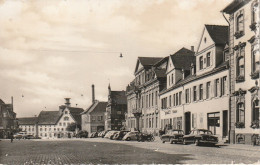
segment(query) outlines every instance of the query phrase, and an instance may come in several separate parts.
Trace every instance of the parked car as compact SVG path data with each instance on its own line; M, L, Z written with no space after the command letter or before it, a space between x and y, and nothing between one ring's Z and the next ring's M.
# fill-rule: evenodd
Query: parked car
M98 133L98 137L102 137L102 133L105 131L102 131Z
M23 137L23 135L18 133L14 134L13 138L14 136L14 139L22 139Z
M90 138L94 138L98 137L98 133L96 132L94 132L90 134Z
M195 143L196 147L197 146L203 143L206 144L212 144L214 145L218 143L218 137L214 136L211 131L204 129L195 129L191 131L189 135L184 135L183 138L183 144L191 143Z
M153 141L155 140L155 139L153 135L154 134L143 133L139 133L138 135L138 139L137 139L140 143L140 141L144 142L145 141L150 141L148 142Z
M130 141L133 140L138 140L139 134L141 134L137 131L133 131L135 132L129 132L124 136L122 140Z
M76 136L78 138L87 138L88 136L88 132L86 131L79 131Z
M117 133L116 133L113 138L115 140L122 140L123 138L129 131L121 131Z
M162 143L169 142L172 144L173 143L177 144L175 143L179 142L183 142L184 131L182 130L176 129L172 129L174 130L169 130L167 133L167 134L162 135L161 138Z
M119 132L117 131L112 131L114 130L107 132L105 136L103 137L111 139L116 132Z
M24 139L34 139L36 138L32 135L26 135L25 134Z
M104 138L106 134L110 131L112 130L106 130L105 132L104 130L101 137Z

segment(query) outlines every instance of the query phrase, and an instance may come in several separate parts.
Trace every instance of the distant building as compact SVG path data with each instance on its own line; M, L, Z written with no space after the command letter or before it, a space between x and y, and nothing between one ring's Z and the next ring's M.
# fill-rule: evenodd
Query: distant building
M108 90L108 103L106 108L105 119L105 130L119 130L124 127L125 127L125 114L127 111L127 101L125 91L111 91L111 88L109 83Z
M38 132L37 131L38 127L37 123L38 117L27 117L23 118L17 118L19 128L26 134L24 135L31 135L36 136Z
M103 131L105 128L105 114L106 110L107 102L102 102L95 100L94 85L92 85L92 103L85 111L81 113L82 123L82 130L87 131L90 133L99 131Z
M0 138L9 138L10 133L17 129L17 125L16 114L13 109L13 96L11 100L12 102L11 104L7 104L3 101L0 98Z
M135 78L127 87L126 91L127 99L127 114L126 118L127 120L126 125L129 130L139 130L145 132L154 133L158 133L160 127L159 104L159 92L165 88L166 82L166 67L168 58L158 57L138 57L136 65L134 74Z
M63 105L59 107L59 111L41 111L38 117L38 136L44 138L56 138L71 137L74 133L66 130L66 129L69 124L74 123L78 124L79 126L81 123L81 117L80 112L81 114L84 110L81 108L75 107L71 107L70 104L70 100L69 98L65 98L66 102L65 105Z

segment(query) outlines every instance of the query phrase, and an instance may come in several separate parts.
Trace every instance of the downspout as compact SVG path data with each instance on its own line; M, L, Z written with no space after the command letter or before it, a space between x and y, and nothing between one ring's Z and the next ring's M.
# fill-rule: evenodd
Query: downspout
M227 117L229 117L228 121L229 119L228 128L229 126L228 135L229 135L228 138L229 144L230 142L231 134L230 130L231 132L231 94L232 96L231 89L231 58L229 58L229 69L228 67L229 73L228 71L229 75L229 116ZM222 14L224 18L228 24L228 41L230 45L230 23L225 16L224 12L222 10ZM230 56L230 51L229 54Z

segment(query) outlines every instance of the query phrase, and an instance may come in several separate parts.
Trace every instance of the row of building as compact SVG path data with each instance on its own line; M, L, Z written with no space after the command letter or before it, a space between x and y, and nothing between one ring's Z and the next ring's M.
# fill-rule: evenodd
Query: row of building
M79 124L83 130L90 132L105 130L115 130L126 129L158 134L160 129L168 129L172 128L184 130L187 135L192 129L199 128L209 129L221 139L234 143L251 143L252 134L260 134L259 123L259 72L260 68L259 43L259 4L258 0L234 0L221 11L225 20L226 20L229 26L215 25L205 25L203 29L196 51L193 46L189 49L184 47L173 54L165 57L138 57L134 71L135 78L127 86L125 91L111 91L110 84L108 87L108 98L106 102L95 100L94 84L92 87L92 104L85 110L81 108L70 107L68 98L65 106L60 106L59 111L49 112L43 110L35 120L38 126L33 129L33 133L43 137L57 137L68 136L69 132L64 132L66 123L75 122ZM27 124L20 121L27 119L18 119L21 128ZM77 118L70 114L77 110ZM229 14L229 20L225 17Z
M191 129L198 128L203 128L211 130L217 136L232 143L251 143L252 134L260 134L259 125L259 72L260 68L259 61L259 2L256 0L235 0L221 11L229 26L209 25L205 25L196 51L191 46L191 49L183 48L171 55L163 58L157 57L138 57L134 73L135 78L127 87L126 92L128 104L126 122L128 128L135 128L142 131L158 133L159 129L172 128L183 129L187 135ZM229 20L224 16L229 15Z

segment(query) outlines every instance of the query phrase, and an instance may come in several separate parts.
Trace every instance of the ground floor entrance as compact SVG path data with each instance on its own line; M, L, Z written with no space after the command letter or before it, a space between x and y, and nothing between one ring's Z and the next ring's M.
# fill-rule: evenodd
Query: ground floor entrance
M208 129L215 135L219 135L221 134L220 125L220 112L217 112L213 113L209 113L207 114L208 122Z

